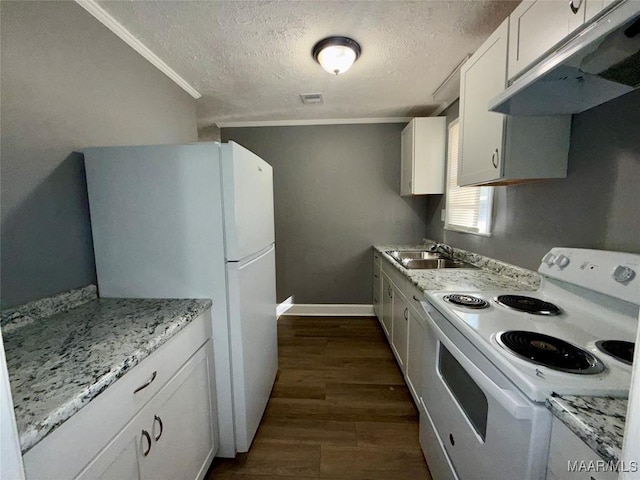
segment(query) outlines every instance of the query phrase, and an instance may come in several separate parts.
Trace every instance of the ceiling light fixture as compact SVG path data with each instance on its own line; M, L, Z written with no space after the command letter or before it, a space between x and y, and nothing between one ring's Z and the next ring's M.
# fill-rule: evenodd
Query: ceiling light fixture
M356 41L350 38L339 36L335 36L326 38L320 41L313 47L312 54L315 60L328 72L337 75L346 72L353 64L357 60L361 53L361 47Z

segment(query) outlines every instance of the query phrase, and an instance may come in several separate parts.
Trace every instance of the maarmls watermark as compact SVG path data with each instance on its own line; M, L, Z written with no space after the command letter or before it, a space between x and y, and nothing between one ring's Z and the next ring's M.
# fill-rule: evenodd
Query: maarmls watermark
M617 472L635 473L640 471L640 464L636 461L632 461L628 462L620 461L615 462L602 460L592 461L568 460L568 472L588 472L592 473Z

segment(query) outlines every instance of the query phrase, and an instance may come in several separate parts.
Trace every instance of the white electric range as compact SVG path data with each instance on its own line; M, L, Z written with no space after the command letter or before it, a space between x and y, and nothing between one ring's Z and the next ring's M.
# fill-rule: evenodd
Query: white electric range
M535 479L544 478L550 433L551 416L543 404L552 393L569 394L627 396L630 388L635 334L637 329L640 298L640 255L581 249L554 248L544 257L538 270L542 277L539 291L450 292L428 292L423 306L428 318L425 345L423 403L425 418L421 418L421 441L435 479ZM499 456L500 462L491 461Z

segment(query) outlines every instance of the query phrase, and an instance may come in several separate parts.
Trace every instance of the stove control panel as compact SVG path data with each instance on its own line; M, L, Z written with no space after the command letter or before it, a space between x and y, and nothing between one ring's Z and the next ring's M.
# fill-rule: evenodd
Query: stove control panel
M586 249L558 248L552 248L543 258L538 271L545 276L582 287L636 304L640 304L640 255L628 253Z

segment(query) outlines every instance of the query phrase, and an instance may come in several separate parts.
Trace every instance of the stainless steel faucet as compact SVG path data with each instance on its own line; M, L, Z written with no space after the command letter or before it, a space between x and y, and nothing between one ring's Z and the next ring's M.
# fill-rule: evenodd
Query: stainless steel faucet
M450 245L442 243L435 243L429 247L429 251L437 253L443 253L451 257L453 257L453 249Z

